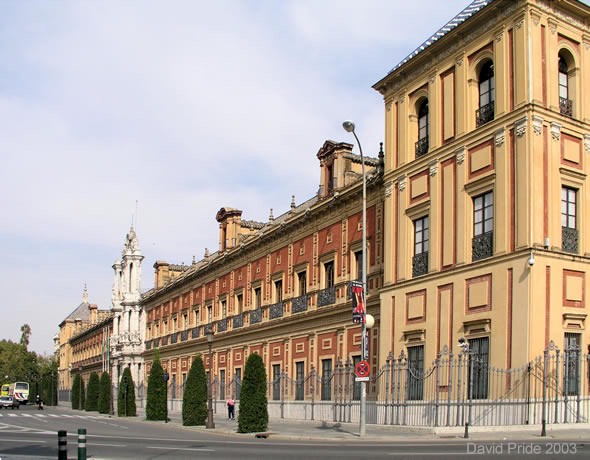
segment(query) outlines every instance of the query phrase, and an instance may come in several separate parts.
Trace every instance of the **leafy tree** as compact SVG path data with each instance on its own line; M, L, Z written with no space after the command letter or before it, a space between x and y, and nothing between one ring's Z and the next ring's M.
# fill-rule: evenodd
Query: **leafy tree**
M81 408L80 407L80 403L81 399L80 394L80 388L81 378L79 374L76 374L73 381L71 391L71 399L72 409L76 410Z
M92 372L90 375L87 388L86 402L85 411L98 411L99 387L99 378L97 372Z
M99 413L104 414L110 413L111 399L111 381L108 372L103 372L100 379L99 388L98 409Z
M130 368L126 367L121 378L118 391L117 410L118 416L136 416L135 388L131 373Z
M262 358L258 354L254 353L249 356L245 364L244 377L240 395L240 409L238 417L238 432L243 433L249 433L262 431L266 431L268 427L267 390L267 377L266 372Z
M183 426L205 425L207 417L207 378L203 362L202 357L198 354L192 364L185 383L182 411Z
M27 349L30 342L31 329L29 325L28 324L24 324L21 328L21 334L20 343L25 349L26 350Z
M167 408L167 382L164 381L164 371L161 365L158 349L156 352L148 380L146 411L146 420L167 420L168 415Z

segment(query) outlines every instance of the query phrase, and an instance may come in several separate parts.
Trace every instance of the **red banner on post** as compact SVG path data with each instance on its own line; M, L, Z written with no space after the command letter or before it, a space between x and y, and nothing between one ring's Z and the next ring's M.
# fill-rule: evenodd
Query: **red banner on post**
M351 283L352 301L352 305L353 323L357 324L360 323L365 323L366 319L366 314L364 298L364 292L362 283L355 282Z

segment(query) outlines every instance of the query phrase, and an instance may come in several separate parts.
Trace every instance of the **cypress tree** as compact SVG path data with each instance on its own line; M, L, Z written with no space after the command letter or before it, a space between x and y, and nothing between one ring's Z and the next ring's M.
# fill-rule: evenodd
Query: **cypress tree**
M182 412L183 426L205 425L207 417L207 377L201 355L197 355L193 362L186 380L184 390Z
M118 416L136 416L136 412L135 391L130 368L126 367L123 372L120 382L118 393L117 408Z
M87 389L87 393L85 411L98 411L99 387L99 378L97 372L92 372L89 378Z
M79 374L76 374L73 381L71 391L71 399L72 409L77 410L79 409L80 405L80 381L81 379Z
M254 353L249 356L245 365L244 377L240 395L240 409L238 417L238 433L249 433L262 431L266 431L268 427L267 392L267 381L266 370L262 359L258 354Z
M80 377L80 405L79 410L84 410L86 402L86 397L85 384L83 378Z
M108 372L103 372L100 379L99 388L98 409L99 413L104 414L110 413L111 399L111 381Z
M148 379L146 411L146 420L166 420L168 415L167 410L167 382L164 381L164 371L161 364L158 350L157 349Z

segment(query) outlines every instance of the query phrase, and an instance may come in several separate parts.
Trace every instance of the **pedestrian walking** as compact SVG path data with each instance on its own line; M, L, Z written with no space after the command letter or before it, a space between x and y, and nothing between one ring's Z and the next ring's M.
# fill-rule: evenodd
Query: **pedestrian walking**
M229 420L234 420L235 418L235 403L234 399L230 397L227 401L228 417Z

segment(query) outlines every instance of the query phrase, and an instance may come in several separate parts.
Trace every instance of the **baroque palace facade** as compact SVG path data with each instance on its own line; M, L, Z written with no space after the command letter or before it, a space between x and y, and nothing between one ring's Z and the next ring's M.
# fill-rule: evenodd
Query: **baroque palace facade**
M546 392L531 393L525 384L503 416L515 423L533 423L528 400L542 397L544 417L546 394L555 394L555 421L567 421L568 401L576 384L578 420L590 416L590 405L580 412L580 396L589 399L590 380L582 385L590 367L574 355L576 362L560 370L559 353L555 361L534 361L546 351L590 348L588 287L589 283L590 233L586 227L590 212L590 187L587 183L590 162L590 6L578 0L475 0L373 86L384 99L385 145L374 158L367 158L367 312L376 318L367 340L372 381L368 390L380 423L459 424L465 423L465 400L501 397L522 381L540 381ZM112 308L117 319L116 346L130 354L110 365L134 365L137 382L148 375L157 349L174 389L185 381L194 356L202 354L206 368L221 384L241 381L246 357L253 352L263 356L270 382L282 378L280 397L289 400L309 399L312 388L285 384L284 376L296 383L310 375L331 376L343 362L357 362L361 355L361 327L353 322L349 283L361 278L362 202L361 160L350 143L326 141L319 151L320 187L317 195L281 215L262 223L242 219L242 211L224 206L215 216L219 225L219 249L189 266L155 262L155 286L139 297L139 285L124 301L116 280ZM139 268L141 254L128 237L126 262L115 269L117 276L133 276L132 266ZM408 401L429 399L437 404L415 406L414 419L397 418ZM496 369L516 370L488 395ZM351 389L336 381L323 399L337 398ZM565 395L563 419L557 418L557 400ZM484 407L476 423L493 423ZM467 370L466 350L479 368ZM444 414L437 412L443 399L448 401ZM137 341L130 328L137 328L141 345ZM435 360L437 365L435 374L427 370ZM474 380L474 394L464 385ZM568 388L559 378L565 371Z
M460 351L456 341L463 338L488 366L515 369L542 354L552 341L561 349L589 345L588 302L590 231L586 226L590 213L590 187L587 183L590 165L590 7L577 0L480 0L473 3L444 30L388 73L373 87L384 96L385 120L384 286L380 291L380 363L391 349L396 356L403 350L417 367L424 366L443 351Z

